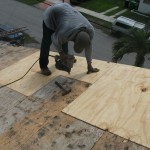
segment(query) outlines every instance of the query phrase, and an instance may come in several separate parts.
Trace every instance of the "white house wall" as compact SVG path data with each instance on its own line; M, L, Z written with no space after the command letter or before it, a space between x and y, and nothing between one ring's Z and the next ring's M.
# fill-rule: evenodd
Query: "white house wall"
M144 0L140 0L140 2L138 10L139 12L147 14L150 14L150 3L145 3ZM149 0L149 1L150 1L150 0Z

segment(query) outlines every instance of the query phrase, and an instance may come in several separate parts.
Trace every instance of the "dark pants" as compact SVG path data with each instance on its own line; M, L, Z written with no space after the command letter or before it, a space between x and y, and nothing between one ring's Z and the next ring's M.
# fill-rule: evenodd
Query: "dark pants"
M52 43L51 37L52 35L55 31L52 30L46 27L45 23L43 21L43 36L41 45L40 54L39 65L40 63L40 68L47 68L47 66L49 62L49 59L48 61L50 47ZM63 43L62 48L63 51L66 55L68 52L68 42L64 44Z

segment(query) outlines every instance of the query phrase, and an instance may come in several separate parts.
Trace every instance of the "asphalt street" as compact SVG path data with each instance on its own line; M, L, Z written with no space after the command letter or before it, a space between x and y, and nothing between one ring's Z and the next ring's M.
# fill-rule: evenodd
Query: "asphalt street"
M42 26L43 14L44 10L18 2L14 0L0 0L0 24L8 24L12 25L16 27L21 27L26 26L29 30L26 31L30 36L35 38L39 43L41 43L42 35ZM99 29L96 29L95 27L95 35L93 41L93 58L102 60L106 61L110 61L112 56L112 47L113 43L117 40L116 38L104 33ZM129 65L133 65L135 59L135 55L134 54L130 54L125 56L120 63L129 64ZM145 63L145 67L148 68L150 68L150 64L147 60ZM69 48L72 49L73 49L73 43L70 42L69 44ZM52 48L53 50L53 45Z
M18 2L14 0L0 0L0 24L8 24L12 25L16 27L20 27L25 26L30 30L25 31L28 33L32 36L38 41L40 42L41 41L42 29L42 25L43 11L34 7Z

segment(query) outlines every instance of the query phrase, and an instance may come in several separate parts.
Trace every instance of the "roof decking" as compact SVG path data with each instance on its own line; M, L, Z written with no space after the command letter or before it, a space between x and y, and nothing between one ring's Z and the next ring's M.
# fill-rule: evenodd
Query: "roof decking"
M53 58L50 58L49 68L54 72L50 77L46 77L40 74L38 63L34 66L28 74L21 80L0 90L0 108L1 113L0 120L0 148L7 149L5 150L12 149L43 150L47 149L52 150L65 150L73 149L78 150L82 149L87 150L103 150L110 147L113 150L117 147L119 150L127 148L139 150L148 150L145 146L150 147L142 143L143 146L138 145L116 135L108 132L108 130L105 131L79 120L64 114L61 112L64 108L66 109L81 99L86 100L82 105L83 106L85 102L87 106L91 100L98 99L103 95L104 101L109 108L111 113L111 108L115 109L113 103L108 100L110 96L114 94L114 98L122 91L122 99L125 100L126 95L129 98L127 102L124 102L120 108L120 110L128 110L128 105L123 105L124 104L131 104L132 108L136 110L131 117L131 120L138 123L138 119L135 117L136 113L142 111L146 107L147 112L144 112L145 116L141 117L145 130L145 134L140 136L144 138L146 134L149 139L149 128L146 124L149 120L149 98L143 95L149 95L149 70L138 68L132 66L122 65L107 62L98 60L93 60L93 65L101 69L99 73L87 75L86 72L86 63L85 58L77 57L77 62L72 70L71 75L55 69ZM0 73L0 84L2 85L21 77L39 57L39 52L33 53L38 50L34 50L18 47L9 47L1 46L0 51L6 52L1 55L0 60L6 60L3 58L9 58L10 62L6 61L2 65ZM61 91L54 83L55 80L62 82L66 86L72 87L72 92L62 98ZM141 103L137 107L131 100L134 93L136 93L135 100L140 93L143 99L142 102L146 102L145 104ZM107 111L104 111L102 119L108 117ZM113 120L115 120L115 114L123 114L115 111L113 114ZM77 115L80 109L79 107L76 109L72 109L73 112L77 111ZM18 55L17 60L12 58ZM93 106L95 111L99 104L98 102L97 107ZM11 51L10 53L6 53L7 49ZM136 144L140 141L137 137ZM117 87L118 93L114 92ZM127 111L121 111L124 112L129 115ZM123 90L129 88L129 91ZM19 53L16 49L21 50ZM137 86L133 86L135 82ZM87 96L91 93L91 97ZM85 111L81 111L83 115ZM141 132L144 131L138 128ZM112 132L111 128L108 129ZM95 113L91 113L92 116ZM98 114L95 117L97 118Z

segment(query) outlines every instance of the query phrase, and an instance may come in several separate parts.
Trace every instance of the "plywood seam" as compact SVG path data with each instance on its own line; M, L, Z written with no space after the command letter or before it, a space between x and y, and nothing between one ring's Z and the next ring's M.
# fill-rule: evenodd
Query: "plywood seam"
M104 75L105 77L105 74L111 73L116 67L117 69L117 65L116 64L113 66L112 67L110 70L107 70L104 72L103 73L100 77L99 75L99 79L98 77L95 82L92 83L92 85L102 78ZM101 71L101 70L100 69L100 71ZM82 94L83 94L83 93L82 92Z

